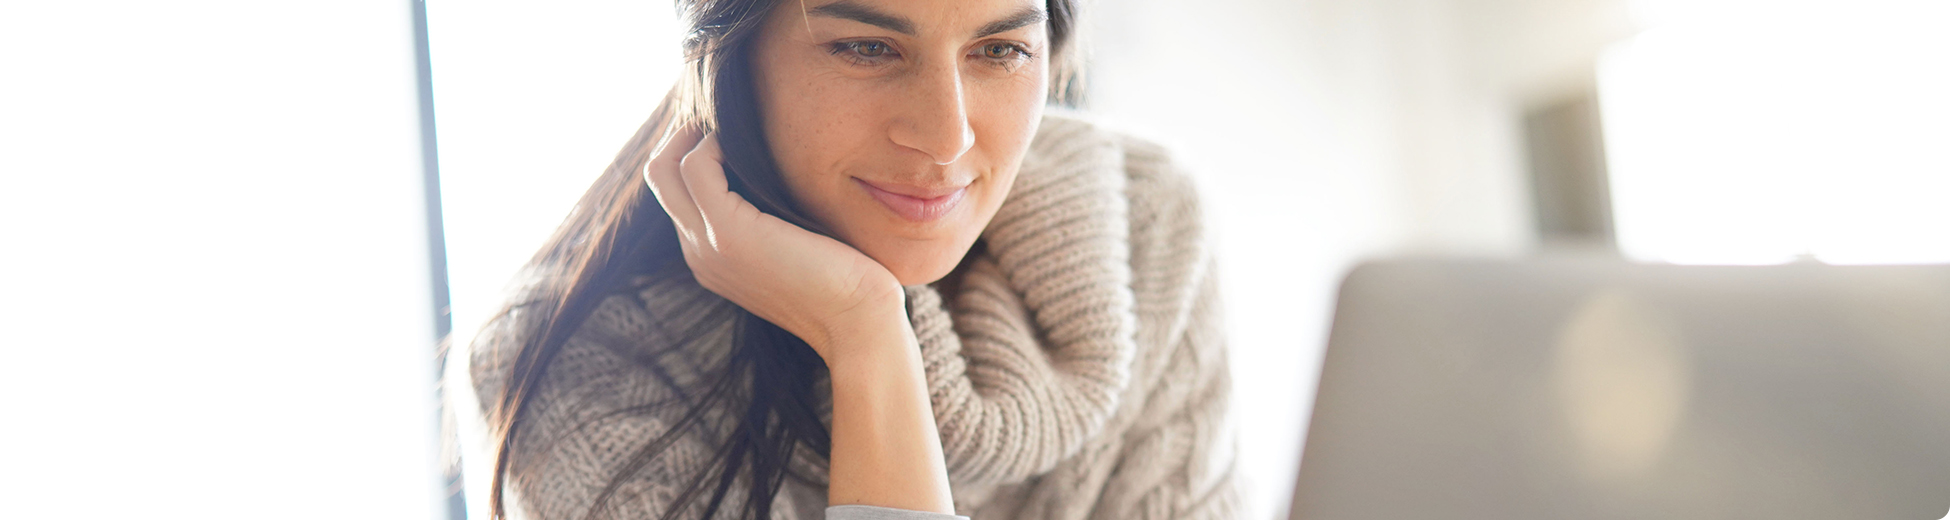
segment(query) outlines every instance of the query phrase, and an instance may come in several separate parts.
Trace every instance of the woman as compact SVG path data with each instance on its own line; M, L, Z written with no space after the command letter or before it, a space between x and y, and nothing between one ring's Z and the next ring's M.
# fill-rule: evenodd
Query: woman
M534 518L955 518L1230 518L1234 509L1232 438L1224 428L1228 381L1213 277L1191 184L1154 146L1042 111L1071 82L1062 58L1073 54L1074 0L970 0L923 2L907 0L679 0L691 26L688 75L638 133L533 261L521 292L474 343L470 370L493 434L495 515Z

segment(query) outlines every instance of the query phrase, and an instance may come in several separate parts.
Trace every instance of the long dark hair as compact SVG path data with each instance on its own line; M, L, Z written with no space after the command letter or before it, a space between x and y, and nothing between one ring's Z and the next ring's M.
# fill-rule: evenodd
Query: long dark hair
M527 286L497 315L497 321L520 316L517 348L505 386L488 415L495 453L490 502L493 519L506 518L503 490L513 466L513 447L533 395L562 346L606 297L639 289L632 280L685 268L672 224L640 175L657 142L671 129L692 125L717 133L729 186L761 210L816 233L831 234L801 211L784 186L764 136L749 64L750 45L777 0L677 0L676 7L688 25L685 74L529 263ZM825 363L805 342L774 325L739 308L727 365L687 392L688 408L675 425L631 454L585 513L596 517L623 484L637 475L714 406L736 411L729 435L714 452L714 461L693 478L661 518L672 519L709 491L704 518L715 517L739 476L745 476L747 501L735 516L769 519L773 499L781 488L795 450L805 447L823 459L830 454L830 438L813 400L814 384ZM1076 0L1047 0L1052 103L1074 105L1080 94L1074 45Z

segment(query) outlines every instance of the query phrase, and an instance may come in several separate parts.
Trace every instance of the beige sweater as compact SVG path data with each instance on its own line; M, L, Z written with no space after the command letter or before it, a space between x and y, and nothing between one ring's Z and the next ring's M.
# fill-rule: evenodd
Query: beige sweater
M957 511L977 519L1229 519L1237 515L1234 439L1226 417L1230 385L1213 266L1192 181L1157 147L1059 114L1045 117L1012 191L983 235L986 247L967 269L953 302L929 286L907 287L909 313L921 346ZM624 460L674 421L681 405L617 414L674 398L725 358L731 336L732 305L684 277L653 280L639 295L610 297L577 332L546 375L516 448L516 468L508 488L511 516L533 519L578 519ZM611 500L615 518L657 518L719 442L718 432L701 431L675 444ZM506 322L486 330L473 347L471 370L478 395L491 402L504 385L517 331ZM826 507L823 462L803 453L794 465L817 482L789 480L774 506L778 519L818 520ZM680 346L672 354L652 357L648 346ZM676 382L674 389L653 372L664 371ZM727 505L744 502L736 485Z

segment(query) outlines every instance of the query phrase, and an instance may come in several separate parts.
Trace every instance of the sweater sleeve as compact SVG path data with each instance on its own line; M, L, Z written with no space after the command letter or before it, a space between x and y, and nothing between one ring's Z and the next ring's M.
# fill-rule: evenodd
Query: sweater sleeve
M578 519L587 517L613 479L627 472L601 507L609 518L659 518L673 505L716 450L704 439L721 417L709 412L698 426L676 434L664 452L633 469L628 466L648 444L669 432L689 406L680 388L697 377L696 365L710 361L687 358L685 352L667 353L653 360L617 341L622 334L659 335L643 326L647 316L640 303L619 295L606 300L564 346L549 367L516 429L511 466L503 491L510 518L530 520ZM473 377L483 403L495 403L507 379L518 328L510 323L488 328L474 344ZM699 518L710 491L708 487L679 518ZM686 322L727 324L720 330L701 330L699 334L729 334L728 320L713 320L700 316ZM732 486L724 502L728 508L745 502L742 486Z

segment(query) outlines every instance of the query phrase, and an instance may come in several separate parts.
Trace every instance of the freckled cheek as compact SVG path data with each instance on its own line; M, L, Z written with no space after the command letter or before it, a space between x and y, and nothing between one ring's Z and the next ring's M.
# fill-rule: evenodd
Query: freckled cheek
M768 135L782 174L795 197L821 221L835 227L860 216L863 197L854 196L857 189L850 181L849 171L856 167L867 143L872 143L871 124L874 118L871 93L846 79L813 75L785 90L769 116L778 119L767 125L774 129Z
M798 88L789 88L778 101L772 113L778 120L774 126L780 130L774 137L774 147L784 146L793 148L802 153L828 149L833 132L842 128L851 116L849 104L838 100L850 98L850 92L822 82L810 81L799 84Z

